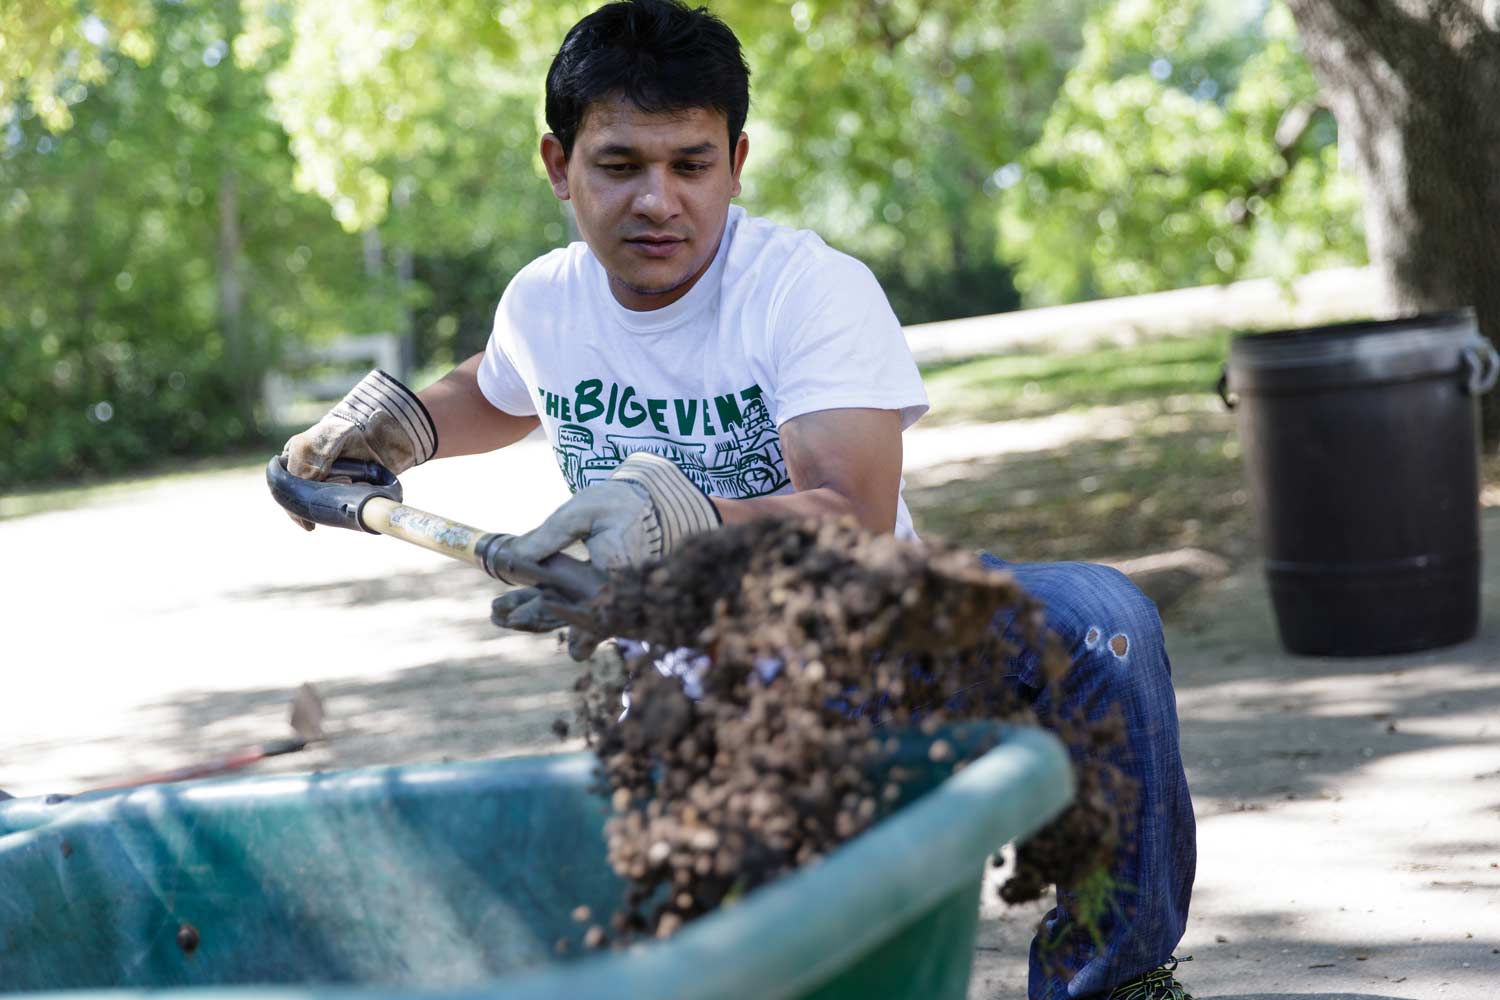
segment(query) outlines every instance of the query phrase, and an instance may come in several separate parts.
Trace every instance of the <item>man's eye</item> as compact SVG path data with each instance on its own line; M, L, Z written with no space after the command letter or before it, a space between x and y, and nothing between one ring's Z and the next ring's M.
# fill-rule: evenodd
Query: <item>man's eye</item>
M603 170L612 173L625 173L634 169L635 164L625 163L606 163L600 165Z
M708 164L699 162L687 162L678 165L678 169L683 172L690 173L698 173L707 170L709 166Z

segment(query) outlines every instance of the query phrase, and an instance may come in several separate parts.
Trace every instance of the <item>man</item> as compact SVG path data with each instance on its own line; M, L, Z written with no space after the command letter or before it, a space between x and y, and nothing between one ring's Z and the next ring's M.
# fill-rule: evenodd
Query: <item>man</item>
M867 529L915 537L901 493L901 433L927 409L926 396L895 316L869 269L808 233L774 225L733 206L747 154L748 73L735 35L714 16L670 0L622 0L605 5L570 29L548 73L542 159L555 195L572 204L583 241L542 256L519 273L502 296L488 348L418 395L383 373L372 373L318 425L287 442L288 467L293 474L320 479L338 457L373 458L399 472L430 458L494 451L543 426L574 495L540 526L512 543L511 558L538 562L580 539L600 565L638 564L671 551L694 533L760 517L852 515ZM1123 859L1115 876L1132 890L1106 925L1105 948L1074 939L1078 958L1065 977L1047 976L1040 942L1032 947L1031 997L1184 997L1165 965L1183 930L1194 862L1192 816L1176 744L1178 727L1156 610L1121 575L1099 567L1065 564L1011 569L1049 608L1049 624L1073 645L1078 664L1068 701L1081 705L1123 704L1131 730L1128 768L1143 784L1139 848ZM492 616L500 625L535 631L560 627L532 588L519 588L496 599ZM1035 664L1021 658L1007 678L1041 698ZM1069 932L1067 895L1048 920L1046 947ZM585 657L597 639L573 633L569 649Z

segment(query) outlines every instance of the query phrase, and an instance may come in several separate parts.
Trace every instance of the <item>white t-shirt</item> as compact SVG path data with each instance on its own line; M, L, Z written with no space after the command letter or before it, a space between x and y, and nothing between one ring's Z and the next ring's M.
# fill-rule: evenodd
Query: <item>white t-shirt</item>
M719 249L709 269L683 297L661 310L630 311L614 300L605 270L582 241L539 257L515 276L502 297L478 377L479 388L494 406L512 415L538 415L572 491L606 478L630 453L645 449L669 458L710 496L745 498L793 492L779 438L780 425L807 412L840 408L899 409L903 431L928 409L926 394L898 321L871 271L858 260L828 247L817 235L749 216L732 205ZM913 538L910 513L899 500L896 534Z

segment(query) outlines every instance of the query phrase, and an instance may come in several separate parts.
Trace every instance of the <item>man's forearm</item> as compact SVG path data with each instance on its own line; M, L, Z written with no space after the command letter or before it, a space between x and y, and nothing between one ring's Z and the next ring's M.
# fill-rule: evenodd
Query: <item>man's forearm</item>
M898 412L863 408L846 408L806 413L781 424L780 435L787 468L795 493L738 500L712 498L725 524L775 517L853 517L867 530L884 534L895 530L902 461L900 416Z
M795 518L853 516L865 529L879 533L891 533L895 526L894 510L884 509L888 506L881 503L880 508L860 509L854 501L834 489L825 487L781 495L742 499L711 498L725 524L743 523L764 518Z
M478 386L477 373L483 357L482 351L463 362L447 375L418 394L436 425L438 439L437 458L483 453L509 445L523 438L539 424L536 416L516 416L497 409L485 397Z

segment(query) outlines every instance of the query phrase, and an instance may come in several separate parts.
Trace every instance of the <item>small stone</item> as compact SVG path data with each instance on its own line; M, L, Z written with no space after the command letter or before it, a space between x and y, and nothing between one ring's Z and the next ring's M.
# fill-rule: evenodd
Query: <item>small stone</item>
M571 915L573 920L578 923L587 923L591 918L591 911L589 907L585 905L580 905L573 910Z
M954 751L952 746L948 741L939 739L934 741L930 746L928 752L929 759L934 762L943 762L951 759L954 755Z
M604 944L606 935L604 929L598 925L594 925L589 928L585 935L584 940L585 946L591 949L598 949Z

